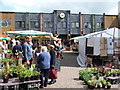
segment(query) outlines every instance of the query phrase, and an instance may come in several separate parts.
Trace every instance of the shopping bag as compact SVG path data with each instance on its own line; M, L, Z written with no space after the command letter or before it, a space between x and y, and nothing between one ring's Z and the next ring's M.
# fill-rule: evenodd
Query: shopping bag
M57 79L57 70L55 69L50 69L49 75L49 79Z

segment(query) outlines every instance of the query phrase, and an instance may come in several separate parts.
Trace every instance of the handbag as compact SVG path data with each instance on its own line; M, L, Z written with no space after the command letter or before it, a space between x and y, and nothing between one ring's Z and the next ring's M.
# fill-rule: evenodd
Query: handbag
M49 75L49 79L57 79L57 70L55 69L50 69Z

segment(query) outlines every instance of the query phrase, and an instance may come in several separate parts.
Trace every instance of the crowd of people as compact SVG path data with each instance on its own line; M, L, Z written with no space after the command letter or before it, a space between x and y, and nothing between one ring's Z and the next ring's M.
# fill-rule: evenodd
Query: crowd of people
M14 45L13 42L9 41L9 43L5 40L1 40L0 43L1 51L0 49L1 58L5 58L7 52L4 52L8 49L11 49L13 54L12 54L14 58L18 58L19 55L19 58L22 58L22 62L23 66L25 64L27 64L30 68L33 63L36 64L36 69L40 71L40 88L48 87L47 86L49 82L49 84L54 84L56 82L56 78L51 79L51 80L52 81L48 82L49 77L49 73L51 69L57 69L55 68L57 57L58 59L63 58L62 51L62 47L60 42L54 42L54 44L52 45L48 44L45 46L40 45L40 44L36 46L34 46L33 45L32 41L32 37L28 36L26 37L25 38L20 40L21 41L17 40L16 40ZM11 43L11 45L8 44ZM34 49L32 48L34 47Z

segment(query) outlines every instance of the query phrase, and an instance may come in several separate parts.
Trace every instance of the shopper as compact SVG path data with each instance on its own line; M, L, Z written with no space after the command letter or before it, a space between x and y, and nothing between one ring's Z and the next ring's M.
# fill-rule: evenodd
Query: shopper
M49 75L50 65L50 59L51 59L50 55L47 51L47 47L46 46L42 46L41 51L42 49L42 51L37 58L37 68L40 69L40 81L41 79L40 84L41 84L40 87L41 88L47 87ZM45 81L44 79L45 77Z
M32 37L28 36L30 37L26 37L26 42L24 42L22 46L23 52L23 57L24 55L23 59L23 63L25 63L26 62L30 67L32 63L33 54L32 53L32 46L30 44L31 40L32 42Z
M55 49L54 45L51 45L50 48L51 61L50 62L50 69L55 69L56 59L56 53L54 49ZM52 78L49 84L53 84L57 81L56 80L54 77L53 80Z

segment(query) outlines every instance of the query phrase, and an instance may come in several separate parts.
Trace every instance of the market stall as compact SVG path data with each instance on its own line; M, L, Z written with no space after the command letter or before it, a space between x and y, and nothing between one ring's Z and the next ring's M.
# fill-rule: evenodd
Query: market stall
M102 60L104 57L104 61L105 59L109 60L107 59L111 60L113 56L119 57L120 53L119 49L120 35L119 37L120 30L117 28L112 28L102 31L97 32L85 35L86 36L82 36L74 38L75 39L79 40L79 54L77 58L78 64L81 66L86 66L87 55L88 56L99 56L100 59L102 56ZM103 65L103 62L102 63Z

